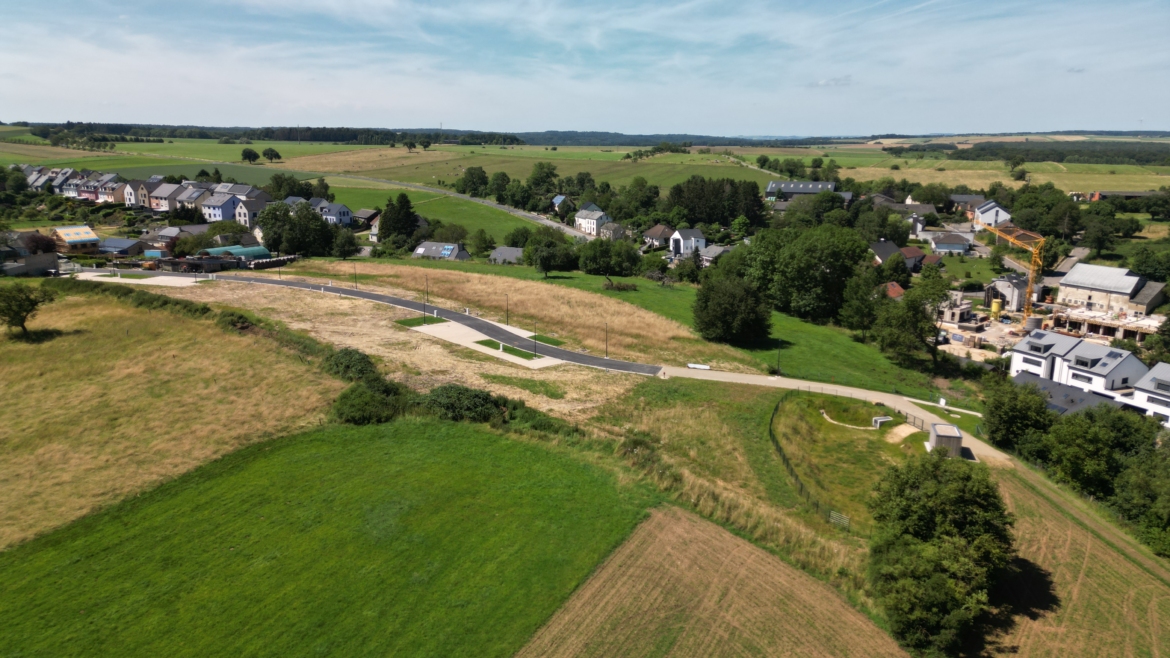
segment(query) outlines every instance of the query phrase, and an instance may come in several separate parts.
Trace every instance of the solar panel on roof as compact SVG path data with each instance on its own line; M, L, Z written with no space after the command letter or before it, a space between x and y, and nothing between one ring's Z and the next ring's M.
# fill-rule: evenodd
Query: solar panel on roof
M441 252L441 256L445 258L450 256L454 249L454 245L447 245L442 248Z

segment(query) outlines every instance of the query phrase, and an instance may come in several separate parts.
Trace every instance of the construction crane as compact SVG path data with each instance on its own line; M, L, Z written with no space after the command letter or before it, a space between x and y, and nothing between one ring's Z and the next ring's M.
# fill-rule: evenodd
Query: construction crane
M974 224L981 226L995 235L1006 240L1011 244L1032 253L1025 296L1024 315L1025 320L1031 316L1033 304L1033 292L1036 278L1042 274L1043 268L1043 260L1042 255L1045 238L1039 234L1012 227L1006 229L985 224L977 219L974 219Z

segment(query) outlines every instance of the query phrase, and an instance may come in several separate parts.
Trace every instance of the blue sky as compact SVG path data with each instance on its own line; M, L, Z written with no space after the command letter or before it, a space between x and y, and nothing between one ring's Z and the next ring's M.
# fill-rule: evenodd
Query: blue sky
M829 135L897 133L1037 131L1067 129L1170 129L1170 2L956 2L952 1L782 2L684 0L671 3L560 1L272 0L177 2L13 2L0 27L0 120L82 120L227 126L306 125L455 128L505 131L570 130L731 135Z

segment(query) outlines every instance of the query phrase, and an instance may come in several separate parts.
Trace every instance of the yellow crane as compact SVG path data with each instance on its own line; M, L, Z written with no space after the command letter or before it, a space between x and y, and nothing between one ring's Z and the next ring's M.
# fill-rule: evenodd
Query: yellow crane
M1045 238L1038 234L1013 227L1003 228L987 225L977 219L973 220L976 225L981 226L995 235L1006 240L1011 244L1032 253L1025 298L1024 315L1025 319L1031 316L1033 303L1033 291L1036 278L1043 273L1043 261L1042 254Z

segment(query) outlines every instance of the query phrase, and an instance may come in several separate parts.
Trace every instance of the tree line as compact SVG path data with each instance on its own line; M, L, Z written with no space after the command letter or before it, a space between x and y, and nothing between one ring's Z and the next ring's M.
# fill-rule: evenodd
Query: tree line
M1097 164L1170 165L1170 144L1156 142L1126 141L1026 142L984 142L975 144L970 148L947 152L948 159L958 160L1009 161L1019 156L1029 162L1045 162Z

